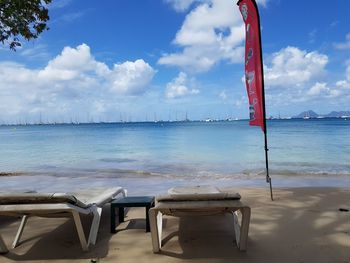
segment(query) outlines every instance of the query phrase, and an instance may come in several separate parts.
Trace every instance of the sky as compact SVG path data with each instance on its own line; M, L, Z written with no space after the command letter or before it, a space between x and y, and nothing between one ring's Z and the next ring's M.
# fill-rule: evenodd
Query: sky
M48 7L50 16L49 27L38 39L28 42L24 41L22 47L15 52L4 45L0 45L0 123L60 122L170 120L180 120L186 117L193 120L200 120L208 118L249 118L246 89L243 81L244 69L244 25L235 0L99 0L54 0ZM294 116L305 110L313 110L322 115L331 111L350 110L350 0L323 1L315 0L259 0L258 4L261 22L267 116Z

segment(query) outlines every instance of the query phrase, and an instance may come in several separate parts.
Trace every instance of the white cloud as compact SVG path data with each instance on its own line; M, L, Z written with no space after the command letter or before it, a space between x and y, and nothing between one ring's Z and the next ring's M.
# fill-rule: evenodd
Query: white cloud
M262 6L266 7L267 6L267 2L270 0L257 0L257 3Z
M75 22L75 21L80 19L87 15L92 9L80 9L80 10L72 12L65 12L61 15L54 18L56 19L50 20L50 24L52 25L56 24L71 23ZM51 6L49 6L49 10L59 8L66 7L64 6L56 7L56 5L53 9ZM71 1L71 0L66 3L63 4L69 5Z
M323 92L328 90L329 89L325 86L328 84L324 83L319 83L317 82L307 93L307 95L313 96L321 94Z
M332 22L331 22L329 26L332 27L334 27L338 25L340 23L338 22L340 21L336 20Z
M69 5L72 1L73 0L55 0L55 1L49 4L49 9L57 9L65 7Z
M224 90L219 93L219 97L223 100L227 100L228 97L225 90Z
M65 22L69 23L73 22L78 19L79 19L85 15L90 10L82 10L75 12L67 13L63 15L53 22L56 22L54 23L61 22Z
M287 47L273 54L270 59L268 59L264 70L265 74L265 81L268 86L299 86L315 79L322 75L324 73L325 67L328 62L328 58L327 55L321 54L316 51L311 52L307 53L306 51L298 49L297 47Z
M310 89L306 94L308 96L326 97L331 98L337 97L341 95L341 92L338 90L327 86L327 83L322 83L316 82Z
M346 63L347 66L345 74L346 79L345 80L341 80L336 82L336 86L341 89L346 90L350 90L350 60L347 60Z
M278 89L271 89L267 91L267 104L276 106L296 104L315 103L318 105L325 103L325 104L344 105L348 105L348 101L350 98L350 82L346 80L335 81L335 83L320 82L315 80L307 82L302 85L286 87L281 87Z
M165 94L166 98L171 99L182 97L192 94L198 94L199 90L194 88L192 89L188 87L189 81L188 81L186 73L182 72L180 72L178 76L172 81L167 84Z
M116 64L110 69L105 63L97 61L92 55L88 45L82 44L75 48L65 47L60 54L48 62L44 68L30 69L24 65L11 62L0 62L0 77L2 81L0 83L0 119L9 118L14 115L23 116L33 113L44 112L52 116L56 116L70 112L76 114L76 112L101 112L108 111L109 107L115 107L124 95L137 95L145 92L149 86L156 71L147 63L141 59L134 61L128 61L121 64Z
M21 47L23 48L19 49L19 54L30 59L46 59L49 57L49 53L47 50L47 46L42 44L39 44L29 45L29 43L23 43Z
M153 77L156 72L150 65L143 60L139 59L134 62L127 61L121 64L115 64L113 70L111 80L112 78L113 84L112 89L118 92L126 93L131 94L139 94L144 92L151 81Z
M342 89L350 89L350 82L348 82L345 80L341 80L336 82L336 86Z
M248 101L247 96L241 96L241 98L237 99L233 102L233 106L234 105L239 108L243 106L244 104L244 106L248 105Z
M350 49L350 33L348 33L345 37L345 42L341 43L335 43L334 46L336 49L344 50L347 49Z
M46 67L38 72L38 77L44 81L63 81L76 80L84 81L90 79L91 81L95 80L101 82L106 82L110 89L119 93L130 94L136 94L143 93L152 79L156 71L147 63L141 59L134 61L127 61L121 64L115 64L113 68L111 69L104 63L96 61L91 54L89 46L82 44L76 48L66 47L63 49L62 53L48 63Z
M309 41L307 42L311 43L314 43L316 40L317 35L318 31L317 29L313 29L313 30L309 32L308 37L309 37Z
M242 63L244 54L244 48L242 45L244 38L244 25L241 16L237 7L231 0L213 0L209 1L203 1L192 10L186 17L181 28L177 33L173 42L176 45L183 48L182 52L165 54L159 59L158 63L164 65L178 66L186 70L197 72L202 72L207 71L217 63L223 60L232 63Z
M169 4L178 12L183 12L187 11L192 4L196 2L202 3L207 2L207 3L211 3L211 0L164 0L165 2ZM257 3L262 6L266 7L269 0L257 0Z
M165 2L170 4L177 12L183 12L187 10L193 3L201 0L165 0Z
M65 47L60 55L49 61L47 66L43 70L39 70L38 77L44 81L52 81L67 80L80 79L86 77L86 75L81 73L87 73L101 75L107 75L109 71L108 67L104 63L96 61L92 56L89 48L86 44L83 44L76 47L78 48Z
M325 70L328 63L328 56L316 51L308 52L295 47L287 47L266 57L264 68L265 76L267 106L268 105L272 106L301 105L316 103L318 105L323 103L327 104L342 105L347 105L350 98L350 59L346 63L345 78L332 81L322 81L328 78L324 78L330 73Z

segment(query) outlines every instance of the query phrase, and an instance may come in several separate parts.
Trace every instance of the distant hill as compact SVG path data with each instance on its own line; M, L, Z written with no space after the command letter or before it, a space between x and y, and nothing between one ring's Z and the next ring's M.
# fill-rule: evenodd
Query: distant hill
M325 114L321 115L311 110L307 110L309 111L304 111L297 115L292 117L293 118L316 118L320 117L327 118L338 118L345 117L350 117L350 111L333 111L327 114Z
M301 112L301 113L297 115L292 117L293 118L316 118L320 116L315 112L311 110L309 110L307 111Z
M339 118L345 116L350 116L350 111L333 111L325 115L323 115L324 117L335 118Z

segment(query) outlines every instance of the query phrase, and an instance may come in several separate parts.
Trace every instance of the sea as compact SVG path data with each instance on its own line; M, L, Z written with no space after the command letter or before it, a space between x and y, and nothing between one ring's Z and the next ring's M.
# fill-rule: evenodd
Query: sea
M249 126L248 120L206 122L199 121L169 122L110 123L86 124L18 125L0 125L0 191L32 191L71 191L91 187L104 187L121 186L127 188L131 194L143 194L162 193L175 186L210 185L240 187L268 187L266 180L264 137L260 127ZM350 119L328 119L296 119L268 120L267 125L269 169L273 187L350 187Z

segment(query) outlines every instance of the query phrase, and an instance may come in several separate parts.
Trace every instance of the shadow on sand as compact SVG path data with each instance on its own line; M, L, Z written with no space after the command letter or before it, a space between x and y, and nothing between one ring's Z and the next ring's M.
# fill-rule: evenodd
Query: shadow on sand
M112 234L110 234L110 217L109 206L103 209L100 225L98 237L96 245L90 245L88 252L82 251L74 223L72 219L68 218L38 218L34 217L29 219L23 233L20 244L14 249L10 248L8 253L0 256L16 261L39 260L66 259L89 259L102 258L106 257L108 253L109 243ZM20 222L19 219L7 218L1 221L1 225L2 233L8 237L6 242L9 248L13 240ZM83 226L86 238L88 236L91 223L92 217L88 216L81 216ZM10 231L6 228L11 224ZM26 232L27 228L31 229Z
M179 228L166 229L163 238L163 245L162 250L159 254L180 259L222 259L222 263L234 260L236 262L266 262L260 257L264 255L265 260L273 262L314 262L316 254L321 256L326 262L345 262L349 261L350 238L350 212L342 211L338 208L349 208L350 191L348 189L328 188L324 192L316 188L296 189L275 190L276 200L271 202L267 193L266 198L261 198L261 193L256 195L251 191L241 199L252 207L252 213L247 252L241 252L236 248L232 216L228 214L206 217L182 217L177 222ZM171 218L168 220L177 220Z
M152 254L151 234L145 232L144 209L131 209L126 221L118 226L116 235L110 235L109 206L104 207L97 243L89 252L82 252L72 219L33 219L27 223L31 225L29 232L24 231L22 244L0 258L17 261L62 259L67 261L77 259L87 260L98 258L113 262L180 262L187 260L198 262L330 262L348 262L350 247L350 212L341 212L339 208L349 209L350 189L329 188L325 189L316 188L275 190L275 201L270 201L268 191L264 195L264 190L242 189L242 201L252 207L252 213L247 252L240 252L236 246L231 214L202 217L184 217L180 218L164 217L163 247L159 254ZM19 221L15 224L12 219L1 219L0 229L6 243L10 244L15 234ZM83 218L83 223L86 227L92 218Z

